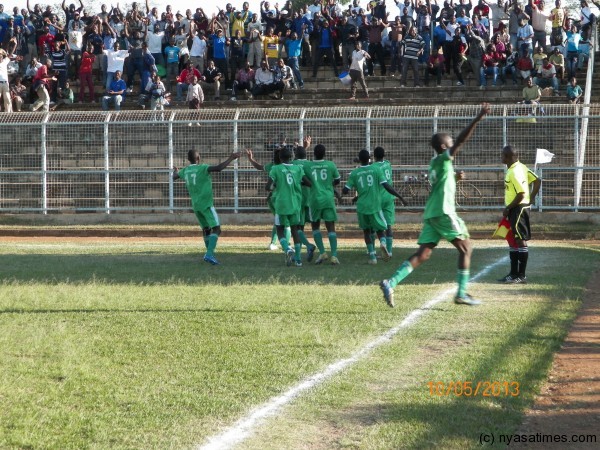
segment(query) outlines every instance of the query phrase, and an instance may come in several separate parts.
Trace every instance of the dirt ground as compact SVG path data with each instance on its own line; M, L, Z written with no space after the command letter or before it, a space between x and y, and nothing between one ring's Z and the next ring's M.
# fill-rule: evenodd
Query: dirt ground
M595 435L596 443L580 443L571 442L558 444L538 443L518 444L519 447L531 449L565 448L574 449L600 449L600 272L597 272L587 285L583 304L561 349L556 355L547 381L532 408L528 410L519 433L528 434L565 435L569 437L573 435Z

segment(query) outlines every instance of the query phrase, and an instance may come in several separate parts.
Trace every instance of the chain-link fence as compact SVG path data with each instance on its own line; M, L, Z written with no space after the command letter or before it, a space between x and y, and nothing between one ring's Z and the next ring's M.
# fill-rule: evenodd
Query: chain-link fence
M418 107L371 107L262 109L184 110L157 112L149 111L0 114L0 212L137 212L186 210L191 206L184 184L171 178L171 168L185 166L188 149L199 149L202 162L215 163L224 159L232 152L251 148L260 163L271 162L274 148L284 141L291 144L311 135L313 144L325 144L327 157L337 163L344 181L354 166L359 149L383 146L394 168L394 184L415 208L423 208L429 188L422 178L433 152L429 144L432 133L444 130L456 136L478 112L479 106ZM533 168L537 148L545 148L556 155L552 163L539 167L545 181L540 203L544 209L600 209L600 105L545 105L534 110L524 105L492 106L492 112L478 127L455 161L456 169L466 171L467 179L459 184L457 203L465 209L497 208L503 202L504 188L500 151L507 143L518 149L521 161ZM217 208L234 211L266 210L265 193L266 174L257 172L244 155L225 171L212 177ZM585 138L585 154L582 150L582 133Z

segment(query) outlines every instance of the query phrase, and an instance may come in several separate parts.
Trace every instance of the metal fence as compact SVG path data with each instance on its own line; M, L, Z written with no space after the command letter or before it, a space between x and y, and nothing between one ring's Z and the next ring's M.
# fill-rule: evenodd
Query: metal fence
M146 111L0 114L0 212L167 212L190 209L190 202L183 182L171 180L171 168L185 166L188 149L200 149L202 162L215 163L226 158L230 152L252 147L256 159L263 163L271 161L273 148L283 140L293 143L309 135L328 149L326 157L337 164L344 180L355 165L354 159L360 149L382 146L394 168L394 185L408 196L413 208L422 208L428 191L417 179L426 169L433 152L428 143L433 132L446 131L456 136L478 112L479 106L417 107L361 107L265 109L177 110L161 113ZM545 209L600 209L600 105L545 105L543 110L520 105L496 105L455 160L455 168L466 171L468 179L459 190L458 204L465 209L497 208L503 202L504 188L500 152L503 145L510 144L519 150L521 161L533 167L537 148L545 148L556 155L552 163L539 168L544 180L540 205ZM253 169L244 155L223 172L212 177L217 208L231 211L266 210L264 187L267 175ZM585 156L581 154L582 121L587 121Z

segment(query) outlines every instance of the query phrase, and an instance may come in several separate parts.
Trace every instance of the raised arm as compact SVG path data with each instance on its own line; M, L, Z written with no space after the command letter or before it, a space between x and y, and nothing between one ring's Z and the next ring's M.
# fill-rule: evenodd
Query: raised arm
M484 103L479 113L465 129L463 129L456 139L453 147L449 151L452 156L456 155L464 143L469 140L473 133L477 125L490 111L490 106L488 103Z
M253 158L253 154L252 149L248 148L249 149L245 149L245 152L251 165L257 170L262 171L266 170L265 169L264 165L263 165L259 163Z
M224 161L216 165L208 167L208 172L219 172L223 170L233 161L239 158L240 154L239 152L234 152Z

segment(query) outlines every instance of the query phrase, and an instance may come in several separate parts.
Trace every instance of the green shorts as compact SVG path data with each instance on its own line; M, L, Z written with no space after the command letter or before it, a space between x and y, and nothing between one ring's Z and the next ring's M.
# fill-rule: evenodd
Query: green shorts
M271 196L268 200L267 202L269 209L271 212L271 213L275 215L276 214L275 210L275 206L273 196Z
M362 230L383 231L387 229L387 223L383 215L382 211L372 214L367 214L357 213L358 217L359 226Z
M213 228L221 225L220 224L219 219L216 211L214 207L209 207L202 210L194 211L195 214L202 228Z
M382 202L382 210L383 214L388 226L391 226L395 224L395 205L393 200L388 201Z
M457 215L444 215L423 220L424 221L424 225L418 239L418 243L419 245L432 243L437 245L441 238L443 238L450 242L456 239L465 240L469 238L469 232L463 220Z
M300 218L300 213L295 213L297 214L285 215L275 214L275 225L278 226L289 227L294 226L301 225Z
M323 209L310 209L310 216L311 222L318 222L322 220L326 222L337 222L338 218L337 217L337 213L335 208L327 208Z
M304 207L302 207L300 215L300 224L303 224L311 222L311 218L310 211L308 206Z

